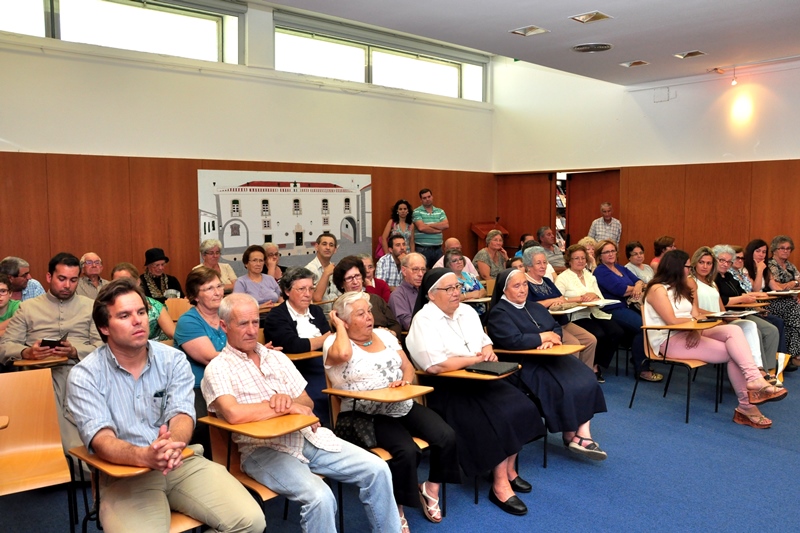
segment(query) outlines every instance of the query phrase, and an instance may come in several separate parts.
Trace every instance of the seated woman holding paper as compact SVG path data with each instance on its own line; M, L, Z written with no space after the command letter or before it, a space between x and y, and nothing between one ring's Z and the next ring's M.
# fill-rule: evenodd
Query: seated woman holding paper
M691 269L689 279L689 288L696 292L697 301L700 312L706 314L711 314L724 312L725 308L714 280L717 269L717 260L711 248L704 246L695 251L691 259ZM779 334L776 327L757 317L750 320L751 316L747 316L747 320L738 319L728 322L741 328L747 341L755 363L759 368L762 375L766 375L764 368L764 360L775 361L779 340Z
M646 358L643 347L644 337L641 329L642 321L639 303L646 284L617 262L617 244L610 240L604 240L597 243L596 254L600 259L600 263L594 271L594 276L600 289L609 298L619 300L619 303L604 306L603 311L611 314L613 318L626 332L631 340L631 348L635 371L642 380L656 382L661 380L664 376L650 370L650 362Z
M668 357L674 359L694 359L713 364L726 363L729 379L736 393L739 403L733 418L734 422L760 429L770 428L772 422L759 411L757 404L780 400L786 397L788 391L771 385L762 377L753 361L747 342L740 328L732 325L720 325L701 331L679 331L670 335L668 330L653 329L648 332L648 339L654 352L664 354L669 339ZM691 267L688 254L680 249L664 253L655 276L646 289L644 297L644 316L646 325L673 325L690 323L703 316L689 286L687 273Z
M402 506L419 507L421 500L426 518L436 524L443 519L438 503L440 483L461 483L455 432L436 412L412 400L390 403L358 401L355 407L353 399L342 399L341 413L355 409L375 416L373 420L377 445L387 450L393 456L388 465L392 473L394 493L398 506L402 523L407 524ZM323 362L332 387L339 389L364 391L390 387L404 387L414 380L414 369L396 338L386 329L374 329L371 301L368 294L362 291L344 293L334 304L330 317L336 332L326 339L323 348ZM426 440L431 448L429 480L419 484L417 474L421 453L412 436Z
M590 431L590 421L594 414L607 411L603 392L592 371L572 356L536 356L522 355L522 369L512 378L517 378L538 398L546 420L548 430L553 433L561 432L563 441L569 450L595 460L604 460L608 456L592 439ZM498 275L492 298L487 324L488 333L496 348L516 350L543 349L562 344L562 328L542 305L528 300L528 284L525 274L515 269L508 269Z
M505 379L485 380L447 377L435 380L435 390L427 396L428 405L456 430L459 462L467 475L479 475L491 469L493 473L493 481L489 496L490 501L509 514L522 515L527 513L527 508L514 492L531 492L532 486L518 475L515 466L515 458L525 444L544 435L545 431L537 408L524 393ZM410 356L417 366L432 375L463 369L480 362L498 360L492 349L492 342L484 332L478 315L470 306L460 303L460 287L454 272L445 268L436 268L427 272L422 281L407 341Z

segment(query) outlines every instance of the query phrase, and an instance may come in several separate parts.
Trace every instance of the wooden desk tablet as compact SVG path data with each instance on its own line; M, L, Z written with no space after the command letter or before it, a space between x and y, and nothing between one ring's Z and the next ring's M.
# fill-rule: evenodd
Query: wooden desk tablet
M0 416L0 429L4 429L8 427L9 421L9 417L7 416Z
M324 353L321 351L311 351L307 352L292 354L287 353L285 354L289 359L293 361L297 361L316 358L317 357L321 357Z
M752 303L729 304L725 307L729 308L746 309L758 308L762 308L768 306L769 304L765 302L756 302Z
M547 349L508 350L496 348L492 348L496 354L520 355L541 356L562 356L571 355L581 351L586 347L580 345L557 345Z
M233 433L239 434L254 438L265 439L273 438L285 435L319 422L317 416L294 414L285 415L265 420L240 424L229 424L222 419L214 416L208 416L200 418L199 421L209 425L221 428Z
M65 356L53 356L43 359L22 359L13 361L13 366L23 369L34 368L46 368L58 365L66 362L70 359Z
M436 374L430 374L421 370L417 370L416 374L421 376L436 377L452 378L469 379L483 381L488 381L502 379L508 376L513 372L497 376L497 375L484 374L473 372L469 372L463 369L452 371ZM513 371L516 372L522 366L518 365L517 369Z
M344 390L333 388L327 388L322 391L323 393L345 398L351 398L386 403L400 402L422 396L434 390L433 387L409 384L400 387L384 388L367 391L356 391Z
M144 467L111 463L89 452L85 446L80 446L69 450L70 454L94 468L112 477L119 478L124 478L137 476L149 472L150 468ZM182 450L182 458L185 459L194 455L194 451L191 448L187 447Z
M482 297L463 300L461 303L469 304L484 303L488 303L491 301L491 297L486 296L488 297Z

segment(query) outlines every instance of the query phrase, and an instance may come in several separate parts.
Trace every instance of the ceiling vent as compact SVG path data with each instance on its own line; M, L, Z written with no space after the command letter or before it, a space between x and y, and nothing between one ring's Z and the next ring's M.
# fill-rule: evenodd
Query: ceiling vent
M585 44L581 44L571 47L574 52L589 53L603 52L611 49L613 45L605 43L586 43Z
M571 19L584 24L595 22L602 20L613 18L613 17L598 11L595 11L577 15L570 17Z
M691 50L693 51L689 51L681 53L674 54L674 57L681 59L691 58L706 55L706 53L698 50Z
M628 62L620 63L620 66L622 66L627 68L643 66L650 64L646 61L642 60L636 60Z
M508 31L510 33L522 36L528 36L540 34L545 33L549 33L550 31L546 29L532 25L530 26L523 27Z

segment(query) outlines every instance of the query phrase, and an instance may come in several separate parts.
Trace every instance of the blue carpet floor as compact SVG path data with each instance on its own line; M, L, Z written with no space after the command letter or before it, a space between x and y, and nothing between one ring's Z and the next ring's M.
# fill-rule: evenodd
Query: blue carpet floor
M703 368L694 384L690 424L684 424L686 374L677 369L667 397L662 399L663 384L641 383L632 409L627 409L634 379L609 373L603 386L609 411L594 417L592 435L610 455L605 462L593 462L575 456L561 445L560 435L550 435L548 468L542 469L542 441L529 444L520 455L520 474L534 485L533 493L519 495L529 508L527 516L515 517L504 513L487 501L488 479L480 480L480 504L474 505L471 479L459 486L447 486L447 516L440 525L427 522L419 509L406 510L412 532L545 531L681 532L690 531L760 532L800 530L800 515L795 496L800 486L800 434L797 421L800 410L800 372L787 375L788 399L763 405L761 410L774 421L771 430L757 430L731 422L736 400L726 380L723 402L718 413L714 413L714 370ZM65 490L47 489L0 498L0 532L68 532ZM298 504L291 504L288 521L282 521L283 499L269 502L265 508L269 532L299 531ZM347 533L361 533L369 530L355 490L346 486L344 500ZM420 479L425 479L426 462L420 466Z

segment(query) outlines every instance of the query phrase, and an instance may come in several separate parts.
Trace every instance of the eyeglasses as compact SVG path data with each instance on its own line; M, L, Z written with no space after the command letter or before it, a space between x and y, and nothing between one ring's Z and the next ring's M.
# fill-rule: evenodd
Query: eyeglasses
M733 261L729 260L719 258L718 261L721 264L731 264L732 262Z
M735 256L735 259L733 260L739 261L744 259L744 256Z
M425 267L416 267L414 268L409 268L410 271L415 274L423 273L424 274L427 270L427 268Z
M4 296L8 294L10 292L9 289L5 288L7 289L0 289L0 296Z
M222 252L218 251L207 251L203 253L205 254L203 255L212 256L220 256Z
M85 262L84 260L84 265L89 266L102 266L102 260L95 260L97 261L90 260L86 260Z
M460 293L460 286L461 285L457 284L456 285L452 285L447 287L437 288L434 290L441 291L445 291L448 295L452 295L455 293Z
M792 247L780 247L776 249L780 251L788 251L790 252L794 250L794 248Z
M618 252L615 250L607 250L602 252L601 251L601 255L608 255L615 254Z
M199 289L199 292L206 293L217 291L224 290L224 285L220 283L220 284L215 285Z
M273 253L268 253L265 255L269 258L277 258L281 257L281 254L278 252L271 252Z
M462 258L454 258L450 260L450 264L459 263L464 263L464 259Z
M360 281L362 278L361 274L355 274L344 278L345 283L351 283L355 281Z
M687 269L691 269L691 265L684 265L684 268Z

